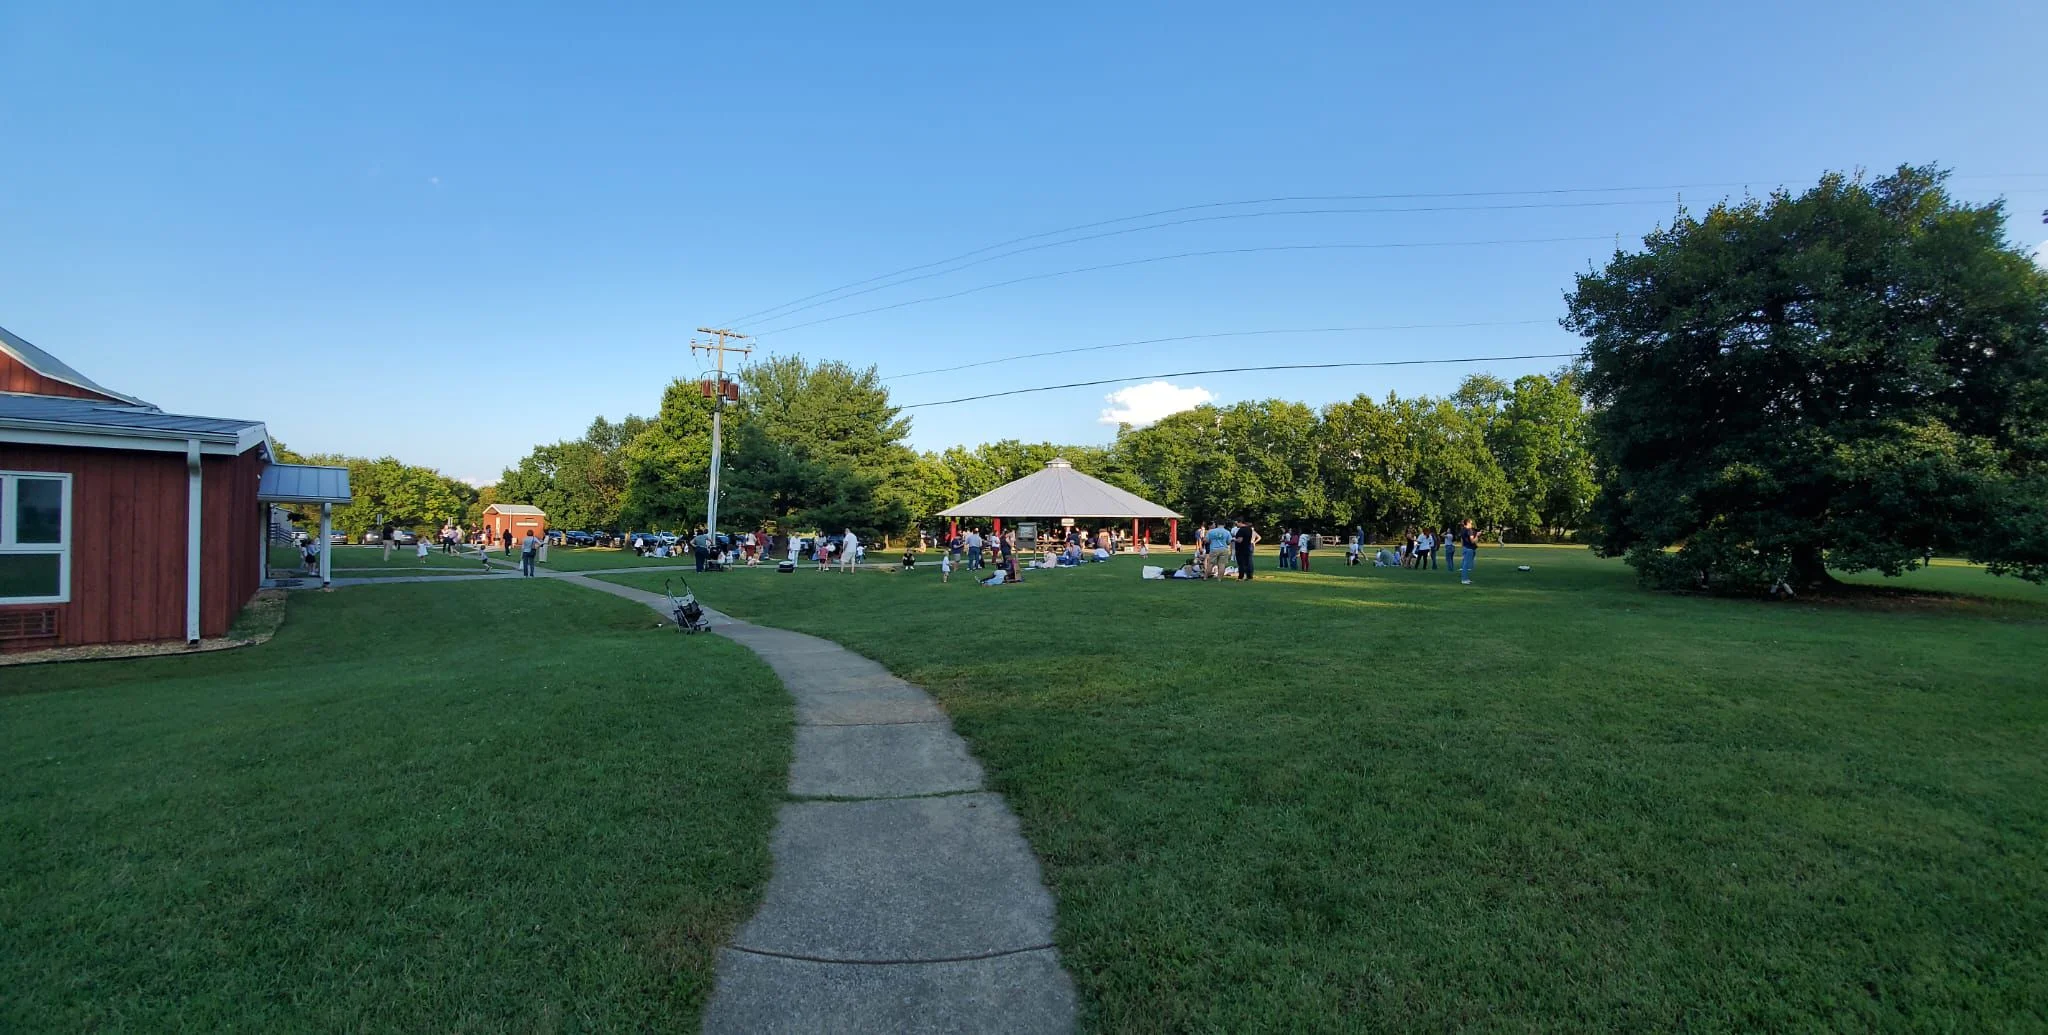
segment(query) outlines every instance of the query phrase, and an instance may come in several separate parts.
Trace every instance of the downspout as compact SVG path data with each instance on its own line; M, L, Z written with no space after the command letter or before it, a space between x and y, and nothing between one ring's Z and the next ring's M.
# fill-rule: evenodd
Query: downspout
M186 611L186 637L189 645L198 643L201 637L201 579L202 557L201 543L202 505L202 469L200 445L197 439L187 439L186 452L188 468L188 520Z

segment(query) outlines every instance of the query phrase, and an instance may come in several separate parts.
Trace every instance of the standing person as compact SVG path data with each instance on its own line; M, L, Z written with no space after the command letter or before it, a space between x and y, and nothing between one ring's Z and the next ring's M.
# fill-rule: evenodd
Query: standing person
M799 537L795 535L785 535L786 560L793 566L799 561Z
M706 564L711 554L711 541L708 533L701 529L691 538L691 543L696 572L701 573L706 570Z
M962 563L964 554L964 536L955 531L947 540L946 549L952 563L956 568Z
M539 548L539 541L530 529L521 541L521 567L522 575L529 577L535 576L535 565L537 552Z
M416 541L416 560L424 561L429 556L430 548L427 540L419 537Z
M1462 549L1460 576L1461 584L1470 585L1478 542L1478 534L1473 522L1467 518L1460 529L1459 544Z
M1438 541L1444 552L1444 569L1455 577L1458 569L1460 534L1458 523L1446 521Z
M1435 538L1426 526L1420 533L1417 539L1416 550L1417 561L1416 567L1421 570L1433 570L1435 557Z
M387 521L382 527L380 535L382 541L383 559L385 563L389 562L394 544L394 538L395 526Z
M1310 570L1310 555L1316 544L1316 537L1306 532L1297 533L1296 554L1298 570L1305 571Z
M852 529L848 528L844 530L840 548L842 571L850 573L855 571L860 553L860 543Z
M943 584L950 582L950 576L953 570L953 555L951 550L941 554L940 562L941 580Z
M1253 577L1252 561L1253 549L1256 539L1256 532L1247 520L1240 518L1232 538L1239 580L1248 581Z
M513 535L509 527L502 528L502 554L506 556L510 555L513 539Z
M982 539L978 532L971 528L965 534L968 563L970 570L979 570L982 566L982 552L983 546Z
M1234 537L1230 528L1222 521L1210 526L1206 534L1207 545L1206 564L1208 578L1222 578L1226 560L1230 555Z
M1360 556L1362 548L1361 535L1347 536L1346 551L1346 566L1358 566L1360 562Z

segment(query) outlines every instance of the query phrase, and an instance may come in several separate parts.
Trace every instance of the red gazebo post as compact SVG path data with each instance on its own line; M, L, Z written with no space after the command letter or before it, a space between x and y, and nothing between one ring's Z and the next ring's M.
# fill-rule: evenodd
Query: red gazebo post
M1000 518L993 518L993 532L996 539L1000 541L1002 533L1002 524Z
M1169 518L1169 524L1171 545L1174 552L1180 552L1180 543L1178 539L1177 518Z
M1134 518L1133 521L1131 543L1131 549L1135 552L1139 540L1140 530L1140 519Z
M959 523L957 519L950 520L949 537L949 542L953 539L958 537L959 533Z

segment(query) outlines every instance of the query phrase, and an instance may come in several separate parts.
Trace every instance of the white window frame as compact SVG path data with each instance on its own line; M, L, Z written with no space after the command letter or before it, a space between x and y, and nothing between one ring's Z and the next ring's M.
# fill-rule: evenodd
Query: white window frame
M0 605L61 604L70 603L72 547L72 475L64 472L0 470L0 555L56 555L60 557L59 578L59 593L54 596L24 597L0 597ZM20 479L56 480L60 482L61 530L59 544L17 544L18 494L17 484Z

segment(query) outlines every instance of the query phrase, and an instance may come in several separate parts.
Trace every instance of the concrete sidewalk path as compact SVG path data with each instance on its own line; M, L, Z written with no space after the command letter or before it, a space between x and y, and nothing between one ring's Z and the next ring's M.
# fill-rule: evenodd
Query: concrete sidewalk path
M827 639L739 622L707 608L713 631L751 649L774 669L796 701L796 744L788 791L772 840L773 874L761 908L720 953L715 990L704 1015L705 1032L1067 1032L1075 1025L1075 992L1053 949L1054 907L1035 858L1001 796L984 790L982 770L929 694ZM668 611L664 596L578 575L562 575L569 581Z

